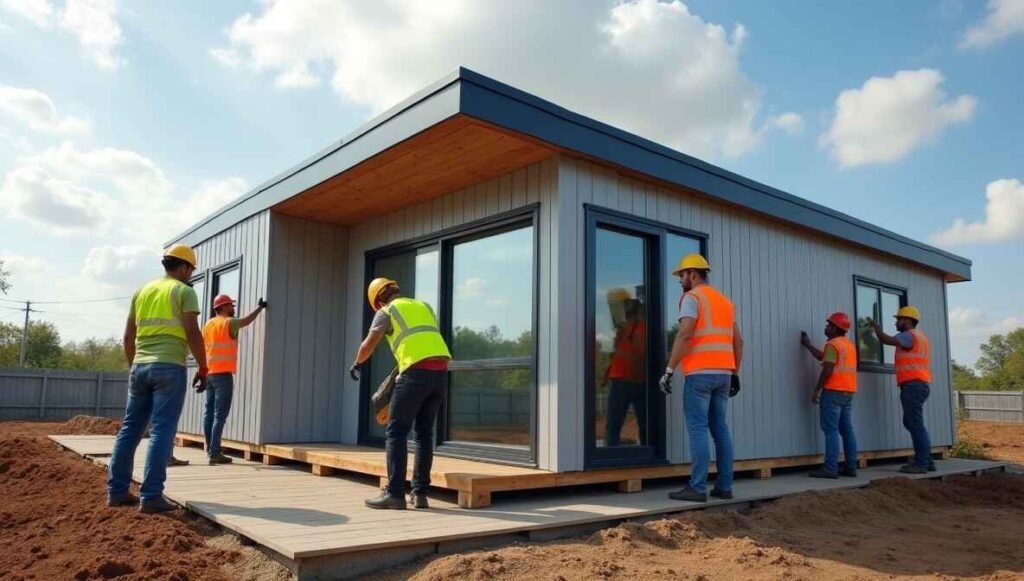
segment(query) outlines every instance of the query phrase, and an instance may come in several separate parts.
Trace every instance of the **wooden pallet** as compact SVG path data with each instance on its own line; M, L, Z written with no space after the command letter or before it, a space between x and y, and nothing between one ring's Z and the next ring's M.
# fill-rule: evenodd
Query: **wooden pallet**
M641 492L644 480L685 477L691 473L690 464L679 464L555 473L539 469L436 456L431 474L432 486L457 491L459 507L480 508L490 506L493 493L580 485L613 484L622 493ZM221 443L224 449L239 451L250 461L260 457L265 465L274 465L286 460L310 465L312 474L319 476L330 476L343 471L379 477L385 485L387 472L383 449L328 443L300 444L255 444L226 440ZM819 465L823 460L822 454L791 457L735 461L735 473L762 479L771 477L774 470ZM912 450L863 451L859 456L860 467L866 467L869 462L911 456ZM178 433L177 445L203 445L204 437L191 434ZM932 452L941 459L948 450L944 447L935 447ZM716 472L713 463L710 472Z

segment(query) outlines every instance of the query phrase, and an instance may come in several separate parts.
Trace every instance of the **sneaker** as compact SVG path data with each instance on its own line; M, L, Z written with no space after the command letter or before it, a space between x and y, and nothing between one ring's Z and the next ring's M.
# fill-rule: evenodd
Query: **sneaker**
M107 507L135 506L139 504L139 497L128 491L122 493L109 495L107 501Z
M829 479L839 479L839 474L834 472L830 472L822 468L810 471L808 475L810 478Z
M681 501L696 502L703 503L707 502L707 495L699 492L687 485L681 489L668 495L670 499Z
M428 498L426 493L418 492L413 492L410 496L410 501L415 509L425 509L429 508Z
M899 472L907 474L927 474L928 470L926 467L918 466L919 465L908 464L900 468Z
M187 460L182 460L177 458L172 455L168 463L168 467L181 466L187 466L190 462Z
M393 496L384 489L379 496L374 498L365 500L365 505L370 508L379 509L406 510L407 506L405 496Z
M232 458L221 453L219 453L209 457L209 465L226 464L230 464L234 461Z
M858 474L856 469L848 468L839 471L839 476L843 477L847 477L856 478Z
M153 514L173 511L179 507L177 505L168 501L162 496L152 500L143 500L140 505L140 513Z
M710 491L709 495L712 497L719 498L724 500L733 499L733 492L730 490L722 490L716 487Z

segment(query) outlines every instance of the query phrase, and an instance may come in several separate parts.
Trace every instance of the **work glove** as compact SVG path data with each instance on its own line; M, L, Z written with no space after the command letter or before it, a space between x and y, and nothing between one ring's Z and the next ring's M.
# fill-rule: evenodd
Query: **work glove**
M662 393L667 396L672 393L672 387L671 383L674 375L674 371L667 370L666 371L659 381L659 388Z
M195 389L196 393L203 393L207 387L207 378L209 371L207 367L202 367L197 370L192 382L192 387Z
M740 392L741 388L740 379L738 375L731 375L731 383L729 393L730 398L734 397Z
M263 308L261 309L266 309L268 305L267 301L265 301L261 296L258 300L258 307Z
M360 372L363 364L359 363L353 363L349 370L349 374L353 381L360 381Z

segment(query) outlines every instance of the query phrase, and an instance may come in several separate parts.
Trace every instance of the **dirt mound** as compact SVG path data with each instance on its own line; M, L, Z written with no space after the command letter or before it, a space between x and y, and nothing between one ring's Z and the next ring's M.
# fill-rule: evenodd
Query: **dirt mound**
M120 420L116 419L82 415L74 417L63 424L59 425L53 433L65 435L116 435L120 427Z
M993 458L1024 465L1024 423L1002 422L961 421L957 424L959 437L979 444L987 455Z

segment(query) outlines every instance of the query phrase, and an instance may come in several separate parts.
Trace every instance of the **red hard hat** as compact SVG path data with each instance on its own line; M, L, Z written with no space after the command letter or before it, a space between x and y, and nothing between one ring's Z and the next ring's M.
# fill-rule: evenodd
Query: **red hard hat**
M225 294L218 294L214 299L213 305L214 309L216 309L229 304L233 304L235 302L229 295Z
M850 320L847 314L843 312L836 312L828 317L827 321L833 324L837 327L845 331L849 330L851 326Z

